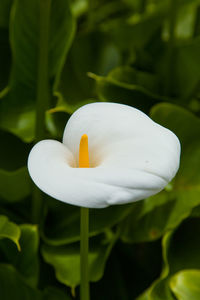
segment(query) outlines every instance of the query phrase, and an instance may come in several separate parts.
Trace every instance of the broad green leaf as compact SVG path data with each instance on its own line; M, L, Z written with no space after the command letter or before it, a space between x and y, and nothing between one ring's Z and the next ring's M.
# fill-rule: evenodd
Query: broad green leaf
M193 144L198 136L198 135L200 128L200 119L190 112L183 108L167 103L161 103L163 104L159 104L152 108L151 115L152 118L157 122L163 126L166 127L171 130L177 135L180 140L182 148L186 146L186 147L193 142ZM184 127L182 126L184 121Z
M51 286L49 287L48 287L44 290L43 294L43 298L41 299L46 300L69 300L73 299L67 294L67 291L63 291L55 287Z
M167 101L168 99L160 95L159 81L155 75L149 72L139 71L130 67L120 67L111 71L106 77L98 76L94 74L89 75L96 80L97 87L97 91L99 98L103 101L111 101L118 102L130 105L140 109L144 111L148 112L151 107L155 104L161 101Z
M158 282L151 291L148 298L146 299L151 300L164 300L162 299L170 300L174 300L174 298L169 287L169 281L168 279L164 279L159 281Z
M21 233L21 232L20 228L14 223L9 221L7 217L2 215L0 217L0 239L6 238L14 242L18 249L19 250L20 250L20 246L19 241Z
M13 0L1 0L0 5L0 27L8 27L9 22L9 18L11 6L13 2Z
M196 13L197 8L199 4L199 1L189 1L184 5L180 5L178 9L178 13L176 23L176 28L175 32L176 38L182 39L191 38L193 37L195 29Z
M148 292L144 292L143 294L138 297L137 296L137 300L149 300L148 296Z
M194 218L192 219L188 219L174 232L169 232L164 236L162 245L163 249L163 259L164 263L162 272L160 278L155 281L148 291L149 297L148 299L154 300L154 299L158 300L165 299L173 299L170 289L171 286L172 289L174 275L176 279L176 274L182 270L189 269L200 269L200 257L199 259L200 244L199 239L200 229L199 218Z
M200 175L199 171L200 151L200 138L199 134L200 130L200 120L191 113L182 108L171 104L163 103L155 106L152 110L151 117L157 122L173 131L180 139L182 150L180 168L175 178L166 188L166 190L144 201L139 204L135 203L135 208L122 225L122 239L129 242L135 242L150 241L159 238L167 231L177 227L181 221L189 216L193 208L200 204Z
M25 280L29 285L33 286L37 286L39 271L39 259L38 255L39 239L39 235L37 226L33 225L22 225L20 226L21 232L20 244L21 246L21 252L16 254L18 255L16 257L15 255L15 260L14 264L16 268L23 276Z
M18 273L13 266L4 264L0 264L0 286L1 298L5 300L15 299L16 300L26 299L31 300L42 300L42 294L37 290L32 288L26 284Z
M163 233L170 229L174 228L178 225L185 215L185 209L177 205L176 201L172 198L171 200L169 194L165 191L155 196L134 204L132 211L126 219L120 224L121 230L121 237L123 241L131 243L136 243L155 240L161 237ZM176 217L180 215L180 217Z
M53 266L55 270L57 279L62 283L69 286L73 288L80 284L80 243L71 244L70 245L57 247L45 245L42 248L42 254L45 261ZM98 281L103 275L105 264L107 260L113 246L116 240L116 236L109 232L107 237L103 235L90 239L89 254L89 275L90 281Z
M200 138L199 134L200 130L200 119L195 116L191 113L180 107L169 104L161 104L154 107L151 114L153 119L157 122L173 131L177 135L180 140L182 149L181 159L181 163L179 171L174 181L173 185L173 189L177 195L177 197L181 197L184 204L190 207L198 204L198 198L200 186L200 176L199 171L198 164L200 157ZM186 194L192 198L187 203L185 198Z
M63 299L69 300L71 299L69 295L68 295L66 290L65 294L62 290L53 286L50 286L44 289L44 291L40 291L39 289L35 289L29 286L23 279L12 265L4 264L0 264L0 293L2 299L5 300L12 300L10 299L20 300L24 299L25 300L65 300Z
M38 230L37 226L33 225L20 225L21 234L19 242L20 242L20 247L21 249L19 253L11 244L7 243L1 243L1 249L5 256L7 261L13 265L19 273L23 279L29 286L36 287L37 285L39 273L39 259L38 255L39 237Z
M35 114L34 112L38 75L39 31L40 31L39 12L39 7L40 1L30 0L31 1L19 0L15 0L12 10L12 15L10 29L10 37L12 48L13 59L12 74L9 85L10 88L8 93L0 102L1 116L0 126L5 129L15 134L25 141L33 141L34 135ZM49 33L49 51L48 56L49 60L48 77L50 82L52 83L51 88L55 89L69 48L71 44L74 33L75 25L74 19L70 11L69 2L65 0L59 1L52 0Z
M175 274L170 280L170 287L173 292L177 298L179 300L197 300L199 299L200 291L200 271L198 270L184 270Z
M145 14L135 14L128 19L124 20L125 19L119 20L112 20L106 24L101 26L104 30L110 34L112 38L119 47L125 50L130 49L137 49L144 48L149 43L153 36L160 28L163 21L163 18L166 14L166 10L165 5L160 5L159 9L156 10L154 6Z
M155 93L159 91L159 83L158 79L156 75L149 72L144 71L140 71L128 66L123 66L115 68L108 74L108 78L112 79L120 83L126 87L131 89L134 85L143 87L145 89L143 90L148 89L150 92Z
M181 45L176 47L175 52L175 57L174 59L175 63L174 67L173 84L174 93L185 100L186 106L189 98L198 92L198 86L200 78L200 72L198 67L200 63L199 55L198 54L200 50L200 36L188 41Z
M8 202L14 202L26 197L30 194L30 181L26 166L27 161L27 157L31 147L31 145L23 143L20 139L13 135L8 132L0 131L1 146L0 149L0 194L1 198Z
M80 240L80 208L62 203L52 199L51 206L48 213L45 223L43 227L43 231L42 236L46 243L56 246L61 245L72 243ZM107 228L109 228L115 225L128 215L130 213L131 205L122 205L120 206L113 206L103 209L99 210L95 209L90 209L90 229L89 227L90 236L94 236L102 232Z
M109 71L120 63L120 55L118 49L113 44L108 36L98 31L93 32L79 35L78 34L71 48L66 62L62 71L60 80L56 94L59 98L57 109L64 108L66 112L71 113L79 107L89 102L95 102L91 100L96 98L96 94L94 81L86 73L92 72L101 75L105 75Z
M8 171L0 169L0 198L1 196L4 203L4 199L7 203L10 202L15 202L26 197L30 194L31 187L30 180L26 166L15 171Z
M28 155L31 149L32 145L24 143L18 138L14 135L8 132L0 130L0 138L1 142L0 153L0 169L3 169L7 171L15 171L25 166L27 162Z

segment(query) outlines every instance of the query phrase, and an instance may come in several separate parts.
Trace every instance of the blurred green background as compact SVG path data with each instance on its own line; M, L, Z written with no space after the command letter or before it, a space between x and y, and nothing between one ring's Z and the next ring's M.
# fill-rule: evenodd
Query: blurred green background
M31 182L26 167L28 154L34 143L40 139L51 138L61 140L65 124L72 113L83 104L99 101L119 102L138 108L151 116L152 119L173 131L179 137L182 146L181 167L175 179L159 195L128 205L111 207L99 210L90 210L90 251L89 256L91 288L91 300L200 300L200 84L200 0L11 0L0 0L0 214L0 296L2 300L20 299L29 300L35 299L48 300L79 299L79 242L80 238L79 221L80 215L79 208L62 203L40 193Z

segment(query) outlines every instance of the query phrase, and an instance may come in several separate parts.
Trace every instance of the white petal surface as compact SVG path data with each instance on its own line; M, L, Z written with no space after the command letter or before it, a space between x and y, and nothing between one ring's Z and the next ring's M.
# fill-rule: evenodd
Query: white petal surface
M154 122L147 116L143 113L129 106L111 103L92 103L84 106L75 112L67 123L63 139L63 144L59 142L51 140L42 141L35 145L29 156L28 167L31 177L38 187L46 193L57 199L71 204L93 208L101 208L110 205L127 203L146 198L162 190L167 183L173 178L179 166L180 146L178 139L172 132L162 127ZM80 139L83 134L87 134L89 143L89 153L91 168L77 168L79 147Z

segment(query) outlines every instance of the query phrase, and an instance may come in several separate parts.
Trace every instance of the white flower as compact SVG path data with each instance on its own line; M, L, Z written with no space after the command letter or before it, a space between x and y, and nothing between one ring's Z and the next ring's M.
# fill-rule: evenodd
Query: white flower
M92 208L102 208L112 205L129 203L146 198L157 193L162 190L175 175L179 167L180 153L180 144L178 139L174 133L152 121L149 117L142 112L132 107L124 105L112 103L93 103L84 106L79 109L72 115L67 124L64 132L63 143L53 140L45 140L41 141L34 146L30 153L28 161L28 169L33 180L40 189L49 195L61 201L74 205ZM83 134L87 134L89 146L89 168L79 168L78 166L80 141Z

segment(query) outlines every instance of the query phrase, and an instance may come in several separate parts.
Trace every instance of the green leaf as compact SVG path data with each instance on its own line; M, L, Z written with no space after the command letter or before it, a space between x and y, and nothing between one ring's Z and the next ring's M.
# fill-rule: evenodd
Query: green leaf
M18 201L23 198L27 197L30 193L30 181L27 169L24 165L26 165L29 151L30 151L31 145L23 143L22 141L15 136L9 133L4 131L0 131L1 146L0 149L0 197L3 199L0 201L13 202Z
M22 225L20 226L21 232L20 242L21 248L21 252L16 254L14 264L16 268L23 276L25 281L30 285L36 287L37 285L39 273L39 259L38 255L39 239L39 235L37 226L33 225ZM12 259L14 258L12 255Z
M200 138L199 134L200 130L200 120L191 113L182 108L171 104L163 103L155 106L152 110L151 115L154 120L174 132L178 137L180 139L182 151L181 156L181 163L179 171L173 181L168 185L164 191L138 204L136 203L131 214L128 217L121 225L122 229L122 240L129 242L137 242L150 241L159 238L167 231L177 227L181 221L189 216L193 208L200 204L200 175L199 171L200 151Z
M96 80L97 87L97 91L99 98L103 101L111 101L118 102L134 106L135 107L144 111L149 111L152 105L156 104L162 100L167 100L159 95L158 82L156 76L152 74L147 72L143 72L135 70L129 67L121 67L112 71L105 77L97 76L92 74L91 76Z
M31 188L30 180L26 166L15 171L8 171L0 169L0 195L3 199L2 198L1 202L5 200L7 203L10 202L16 202L26 197L30 194L30 186Z
M71 245L57 247L45 245L42 248L42 254L45 261L53 266L55 270L57 279L62 283L69 286L73 288L80 284L80 243L75 244L69 244ZM109 232L107 238L103 235L90 239L89 254L89 275L90 281L98 281L103 275L105 264L107 260L113 246L116 240L116 236Z
M51 286L49 287L48 287L44 290L43 295L43 300L71 300L71 298L67 293L67 291L63 292L63 291L57 288Z
M159 238L168 230L176 227L180 222L183 218L182 214L186 212L181 206L177 206L176 201L172 198L171 200L168 192L165 191L159 194L140 202L133 204L133 208L132 211L126 219L120 224L121 232L121 237L124 242L132 243L136 243L155 240Z
M163 279L165 280L158 281L158 282L151 291L151 294L150 292L148 300L164 300L162 299L170 300L174 300L174 298L170 290L169 285L169 280L167 279Z
M199 3L198 1L187 1L186 3L179 6L177 18L176 23L176 28L175 32L176 38L182 39L191 38L193 37L195 29L195 25L197 10Z
M18 273L13 266L4 264L0 264L0 287L1 295L2 299L7 300L13 299L17 300L26 299L33 300L37 299L38 300L42 300L42 295L39 291L32 288L26 284Z
M80 240L80 208L70 205L65 204L52 199L51 204L43 229L42 236L46 243L56 246L63 245L78 241ZM107 228L109 228L115 225L128 215L130 212L131 205L121 205L119 206L113 206L103 209L99 210L95 209L90 209L90 219L89 232L90 236L94 236L102 232Z
M18 300L24 299L25 300L65 300L63 299L69 300L71 299L69 295L68 297L67 290L65 294L61 289L51 286L46 288L42 291L33 288L28 285L19 274L15 268L11 265L5 264L0 264L0 286L1 298L4 300L9 300L13 299Z
M143 14L133 14L133 16L126 20L122 19L111 21L104 25L102 25L103 30L107 31L118 46L119 47L127 51L127 48L132 49L137 49L144 48L150 42L154 35L160 28L164 18L166 14L166 5L157 5L160 7L153 6L149 9L147 13Z
M200 271L198 270L184 270L175 274L170 280L170 287L173 292L177 298L179 300L197 300L199 299L200 291Z
M200 269L200 260L199 256L200 246L199 238L200 230L199 218L194 218L192 219L187 219L176 231L167 233L162 240L163 260L164 263L162 272L160 278L156 280L148 290L149 298L150 300L157 299L155 300L168 299L174 299L170 290L170 285L173 291L171 280L172 277L172 283L174 277L179 271L186 269Z
M152 111L152 118L157 122L173 131L177 135L180 140L182 149L181 159L181 163L179 171L174 181L173 186L173 190L176 192L177 196L182 198L182 204L187 205L190 207L198 204L198 197L200 189L200 177L198 165L198 162L200 158L200 138L199 134L200 130L200 119L195 116L191 113L180 107L169 104L161 104L154 107ZM191 198L189 202L185 199L186 193Z
M7 243L1 243L1 249L5 256L7 261L13 265L19 273L23 279L29 286L36 287L37 285L39 273L39 259L38 255L39 237L38 230L37 226L33 225L20 225L21 234L20 239L20 245L21 249L18 253L15 248L11 244Z
M96 98L95 83L87 74L91 72L103 75L119 64L120 60L119 52L108 36L98 31L94 31L94 32L77 35L71 48L66 62L62 71L60 80L56 94L59 98L57 109L64 108L66 112L71 113L78 108L86 103L93 102L92 99Z
M0 27L8 27L9 22L9 18L12 2L13 4L13 0L1 0L0 5Z
M34 111L36 95L38 75L38 60L39 38L39 2L34 0L27 1L23 0L16 0L13 5L10 32L10 37L12 48L13 59L12 74L9 86L10 88L8 94L0 101L1 115L0 127L5 129L15 134L25 141L30 142L34 137L35 115ZM48 77L55 89L69 48L71 44L74 33L75 23L70 11L69 2L65 0L59 1L53 0L51 9L49 43L49 60Z
M25 166L27 162L28 155L31 149L32 145L23 143L21 140L14 135L8 132L0 130L1 147L0 148L0 169L3 169L7 171L15 171Z
M200 77L200 72L198 67L200 62L199 56L198 54L200 50L200 38L199 36L189 41L187 41L182 46L177 46L176 51L175 60L174 58L175 64L174 68L173 83L174 93L184 99L185 99L185 104L187 104L188 99L192 96L198 92L198 88Z
M21 232L19 226L18 226L12 222L10 222L6 216L1 215L0 218L0 239L6 238L14 242L18 249L19 251L20 249L20 247L19 240Z
M149 300L148 296L148 292L145 291L143 294L136 298L138 299L135 300Z

